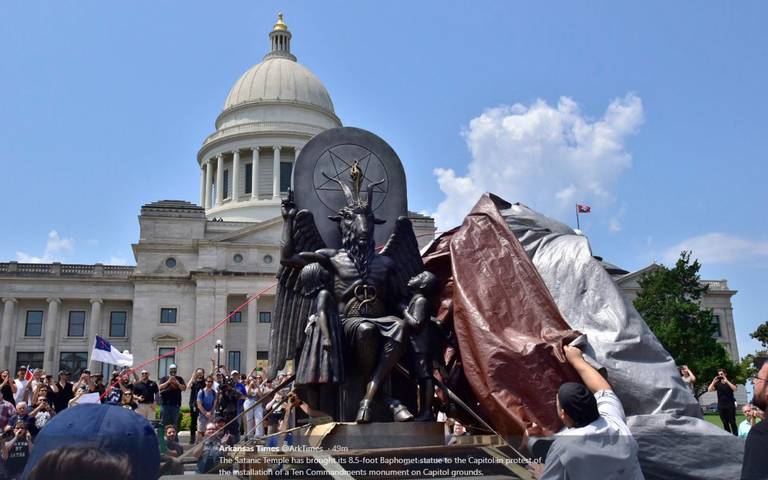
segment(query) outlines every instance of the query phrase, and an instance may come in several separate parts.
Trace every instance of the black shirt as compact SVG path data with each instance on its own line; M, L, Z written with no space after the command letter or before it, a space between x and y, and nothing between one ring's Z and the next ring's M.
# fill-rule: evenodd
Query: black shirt
M11 475L11 476L19 474L23 471L29 456L29 442L25 439L16 439L10 450L5 464L7 473Z
M765 454L768 452L768 420L763 420L752 427L747 435L745 447L741 477L742 480L755 480L768 478L768 455Z
M74 397L73 388L73 384L67 381L62 389L60 382L56 382L56 388L60 391L56 392L51 388L48 394L50 400L56 413L59 413L68 407L68 402Z
M166 440L166 448L168 451L172 451L176 453L176 458L177 458L183 455L183 448L179 443L177 440Z
M8 384L9 385L4 385L1 390L3 399L9 402L15 406L15 399L13 394L12 387ZM10 380L11 382L14 380Z
M159 391L157 383L151 380L147 380L146 382L141 381L134 383L133 390L134 395L138 395L143 397L145 399L140 403L145 404L150 404L155 402L155 396Z
M722 381L715 383L715 389L717 393L718 403L718 407L729 406L735 408L735 403L734 392L729 385Z
M198 392L205 388L205 382L204 378L199 380L193 381L190 385L190 390L189 405L192 412L196 412L197 410L196 401Z
M177 406L181 407L181 390L169 385L164 390L160 392L161 405ZM185 385L185 383L182 377L176 375L175 377L180 384ZM165 383L169 380L169 376L165 376L160 379L161 384Z

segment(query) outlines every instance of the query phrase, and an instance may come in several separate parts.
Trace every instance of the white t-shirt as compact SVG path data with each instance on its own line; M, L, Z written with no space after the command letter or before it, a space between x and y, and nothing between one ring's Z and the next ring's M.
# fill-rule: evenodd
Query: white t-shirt
M26 388L28 382L19 380L14 378L14 382L17 388L17 391L14 397L16 404L23 401L27 401L26 396L27 391Z
M600 418L583 427L566 429L558 433L547 455L541 480L565 479L572 480L588 479L615 480L644 480L637 456L638 446L625 422L625 415L621 403L612 390L601 390L594 394L596 399Z

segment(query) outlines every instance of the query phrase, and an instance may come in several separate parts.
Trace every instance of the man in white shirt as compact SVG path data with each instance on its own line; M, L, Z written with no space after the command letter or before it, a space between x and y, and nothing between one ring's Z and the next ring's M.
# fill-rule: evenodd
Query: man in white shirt
M31 386L26 379L27 367L21 366L17 373L17 377L14 381L17 389L14 398L16 404L21 402L25 402L29 403L31 400Z
M584 360L579 348L565 346L566 359L580 376L585 385L570 382L562 385L557 396L557 410L562 422L567 428L558 433L547 455L541 480L563 479L640 480L644 479L637 456L638 446L625 422L625 415L621 403L606 380Z

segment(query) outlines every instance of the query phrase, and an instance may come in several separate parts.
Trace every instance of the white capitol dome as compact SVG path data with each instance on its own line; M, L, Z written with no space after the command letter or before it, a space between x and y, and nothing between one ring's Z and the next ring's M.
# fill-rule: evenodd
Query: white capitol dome
M341 126L341 122L335 114L331 97L321 82L309 69L298 63L290 48L292 35L280 15L270 34L271 49L262 62L249 68L237 81L227 95L223 110L216 120L216 131L206 138L198 154L198 160L201 170L201 205L205 207L208 218L247 222L262 221L278 216L281 197L291 184L292 165L304 144L315 135L327 129Z
M334 114L333 104L327 91L318 78L304 66L291 59L276 57L272 57L254 66L244 73L229 92L224 107L225 111L229 109L249 104L268 101L273 102L294 102L307 104L325 111L330 114Z

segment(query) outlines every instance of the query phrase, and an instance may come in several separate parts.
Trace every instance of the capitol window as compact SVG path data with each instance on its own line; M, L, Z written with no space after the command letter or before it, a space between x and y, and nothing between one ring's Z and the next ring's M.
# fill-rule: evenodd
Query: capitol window
M165 264L167 268L172 269L176 267L177 263L175 258L171 257L170 257L165 260Z
M233 256L233 261L236 263L241 263L243 260L243 255L242 255L238 253Z
M110 314L110 318L109 337L126 337L126 319L127 315L125 311L111 311Z
M161 308L160 323L163 324L177 324L177 308Z
M229 321L231 323L241 323L242 321L241 311L237 311L237 312L232 311L230 312Z
M291 186L291 180L293 164L289 162L280 162L280 191L283 193L287 192Z
M65 370L70 372L72 378L77 378L87 366L88 360L88 352L60 352L59 370Z
M267 311L265 312L259 312L259 323L271 323L271 312Z
M36 310L27 311L26 317L25 334L23 334L27 337L41 337L42 335L43 311Z
M265 255L263 258L263 262L266 264L271 264L273 261L273 257L270 255Z
M85 311L69 311L68 327L68 331L67 336L72 337L83 337L85 332Z

